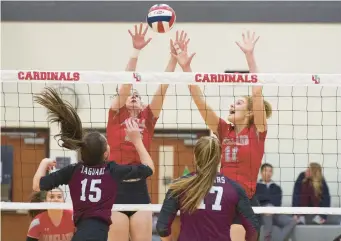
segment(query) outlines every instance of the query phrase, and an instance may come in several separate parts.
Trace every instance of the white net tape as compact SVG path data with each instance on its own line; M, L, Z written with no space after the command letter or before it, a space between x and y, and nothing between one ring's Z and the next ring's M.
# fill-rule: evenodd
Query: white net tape
M1 117L2 127L31 127L48 126L44 110L32 102L33 94L40 92L45 85L58 85L70 87L75 90L79 104L79 113L86 127L105 128L107 109L110 103L106 98L115 94L118 84L133 84L139 91L143 98L152 96L157 84L172 84L166 96L163 112L158 121L156 128L206 128L191 99L187 88L189 84L197 84L204 88L206 99L216 112L221 114L228 111L230 103L238 96L251 93L249 86L256 85L264 85L263 95L272 105L274 112L273 117L269 121L269 132L267 138L265 154L265 160L274 162L275 174L279 173L275 179L283 187L283 206L290 206L292 187L298 173L307 167L307 162L311 160L318 162L322 165L329 187L332 198L332 208L260 207L254 207L255 213L308 214L320 214L341 215L341 188L340 184L341 174L339 167L341 163L341 75L329 74L258 74L191 73L95 72L79 71L63 71L1 70L1 77L2 113ZM72 203L46 203L1 202L1 210L60 209L72 209ZM112 210L127 211L146 210L156 212L160 211L161 204L149 205L115 205ZM55 141L51 139L51 150L56 147ZM158 189L159 194L164 195L166 188L162 192ZM303 160L300 165L298 160Z
M309 86L318 84L325 86L341 86L341 75L335 74L265 74L261 73L257 74L240 74L218 73L174 73L168 72L156 73L134 72L110 72L76 71L30 71L1 70L1 81L45 81L49 83L74 82L103 83L107 82L114 83L147 84L145 83L156 84L202 84L206 85L210 83L215 83L221 85L225 84L229 85L233 84L238 85L259 85L290 86Z
M341 208L327 208L305 207L253 207L255 213L264 214L312 214L319 215L317 214L336 215L341 215ZM30 203L8 202L1 202L1 210L29 210L62 209L68 209L72 210L72 204L68 203ZM161 208L161 204L117 204L113 206L113 211L145 211L160 212Z

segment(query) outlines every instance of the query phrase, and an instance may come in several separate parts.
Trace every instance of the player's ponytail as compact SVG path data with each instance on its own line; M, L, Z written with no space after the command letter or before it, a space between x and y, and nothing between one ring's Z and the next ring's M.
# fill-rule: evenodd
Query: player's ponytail
M32 193L30 200L31 203L35 203L44 202L46 199L46 194L48 194L44 191L38 191L40 192L36 192ZM39 214L48 210L41 210L29 210L28 212L30 217L33 218L37 216Z
M221 147L218 139L214 137L210 137L206 136L199 139L194 148L194 153L196 165L196 170L195 174L188 177L179 179L170 185L171 195L175 196L180 197L181 201L181 211L192 213L198 208L204 198L207 194L214 183L217 174L217 170L220 162L221 156Z
M58 143L61 146L70 150L76 150L80 149L83 145L83 133L82 124L80 119L75 109L71 105L71 104L63 100L59 95L56 90L50 87L45 87L45 90L40 94L34 96L34 101L48 109L48 118L49 122L54 123L56 122L60 124L61 130L59 134L55 135L55 138L57 138L63 142L62 144Z

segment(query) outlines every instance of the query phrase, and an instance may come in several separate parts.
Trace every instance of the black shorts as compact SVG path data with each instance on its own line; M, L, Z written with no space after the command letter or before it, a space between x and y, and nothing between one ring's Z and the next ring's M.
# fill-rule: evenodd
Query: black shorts
M109 227L108 223L102 220L90 218L78 222L76 226L76 231L71 241L107 241L108 239L108 235Z
M259 202L255 194L251 199L249 199L250 202L252 207L256 207L260 206ZM241 221L238 215L237 215L233 221L233 224L237 224L241 225ZM261 217L260 219L260 215L257 214L257 216L259 220L260 223Z
M144 179L141 180L132 182L123 182L119 183L118 187L117 196L115 202L115 204L150 204L151 202L150 197L148 192L147 181ZM130 217L136 212L134 211L123 211L120 213L123 213Z

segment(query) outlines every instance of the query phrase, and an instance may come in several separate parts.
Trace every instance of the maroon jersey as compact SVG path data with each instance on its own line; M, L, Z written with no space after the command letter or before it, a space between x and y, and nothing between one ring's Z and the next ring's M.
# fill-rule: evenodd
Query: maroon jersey
M181 227L178 241L226 241L230 241L230 228L236 216L238 215L246 231L246 241L257 241L260 226L258 218L254 213L248 198L243 188L233 181L222 175L217 174L215 182L197 210L191 214L187 212L181 212L180 217ZM181 197L177 198L171 195L169 190L164 201L157 224L157 228L158 232L161 237L168 237L171 233L170 228L177 211L181 209Z
M61 185L69 185L70 192L74 211L74 221L76 226L79 221L86 219L92 218L101 219L111 225L111 213L112 207L115 201L117 190L117 183L125 179L146 178L152 174L152 170L148 166L142 165L133 166L119 165L114 162L110 162L95 166L86 166L80 163L67 166L60 170L41 178L40 183L40 190L50 190Z

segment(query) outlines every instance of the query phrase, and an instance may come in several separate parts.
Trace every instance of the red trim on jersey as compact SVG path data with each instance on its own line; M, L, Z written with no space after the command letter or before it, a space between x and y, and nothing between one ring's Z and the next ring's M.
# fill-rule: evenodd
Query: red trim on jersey
M107 129L107 137L108 143L110 147L110 156L109 160L114 161L121 164L140 164L140 159L138 154L134 146L128 139L125 132L125 125L124 123L126 119L130 118L130 114L125 105L116 112L110 109L109 111ZM150 152L151 143L154 133L155 125L158 119L153 114L149 106L142 110L138 116L137 120L140 127L142 131L143 142L148 152Z
M221 143L222 147L221 172L228 177L242 185L250 199L255 193L258 174L264 153L264 146L267 132L259 133L254 125L252 125L248 128L244 128L237 136L232 125L227 123L221 118L219 122L217 135Z

